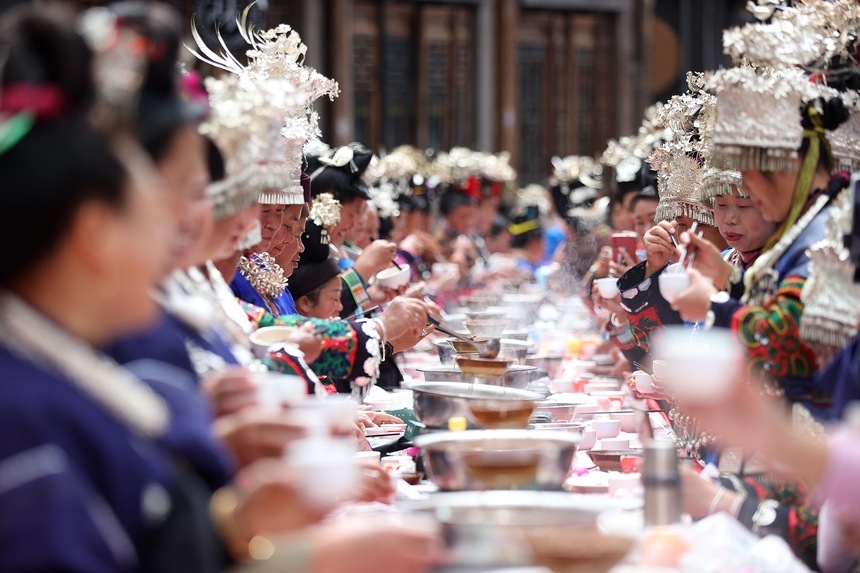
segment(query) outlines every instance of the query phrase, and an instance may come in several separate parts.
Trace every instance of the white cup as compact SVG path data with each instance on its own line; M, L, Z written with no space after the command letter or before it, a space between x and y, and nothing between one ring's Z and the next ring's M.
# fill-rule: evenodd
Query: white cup
M653 384L653 380L651 376L644 372L639 371L635 373L634 378L637 391L643 394L649 394L654 392Z
M299 404L308 398L307 382L298 376L270 371L254 373L254 379L257 384L257 401L260 405L270 408L278 409Z
M595 280L598 290L601 296L606 299L611 299L615 297L619 294L618 284L617 286L618 278L610 277Z
M660 292L664 299L670 303L674 302L678 295L690 286L690 280L688 274L683 270L680 272L672 271L671 266L658 276L658 283Z
M355 452L352 442L346 438L332 438L317 436L292 442L287 447L287 457L298 489L306 499L318 507L323 508L335 507L339 499L344 499L353 491L360 472L360 465L355 462L354 456Z
M601 419L594 419L591 423L592 428L595 430L598 439L614 438L619 434L621 426L621 420Z

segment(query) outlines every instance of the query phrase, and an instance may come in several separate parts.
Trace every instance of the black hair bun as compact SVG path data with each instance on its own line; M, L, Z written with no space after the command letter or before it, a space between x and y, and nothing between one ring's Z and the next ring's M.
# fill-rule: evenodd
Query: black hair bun
M94 88L92 82L92 54L82 37L73 28L74 15L67 7L58 4L38 5L29 4L18 7L4 16L0 25L0 44L7 48L2 74L2 86L9 86L14 84L55 85L63 94L63 115L86 113L94 100Z
M304 263L319 263L325 260L330 256L331 252L329 245L322 242L322 228L311 220L307 220L305 230L302 236L302 241L304 249L300 256L300 265Z
M834 130L848 120L850 116L850 112L840 98L836 97L828 100L822 98L818 98L808 103L804 111L805 112L811 107L814 107L820 111L820 115L824 129L830 131ZM802 126L806 129L813 129L814 127L808 113L804 113L802 115Z
M369 166L373 157L373 153L367 147L362 144L357 142L354 142L347 145L347 147L351 148L353 152L353 161L358 168L357 177L362 177Z
M306 172L311 176L311 191L314 196L327 192L332 193L341 203L346 203L354 199L362 199L367 200L371 198L367 184L363 181L362 177L370 164L373 154L367 147L360 143L354 142L345 146L331 150L323 157L308 155ZM329 163L333 159L337 164L341 158L348 157L345 153L346 148L352 151L351 158L342 165Z

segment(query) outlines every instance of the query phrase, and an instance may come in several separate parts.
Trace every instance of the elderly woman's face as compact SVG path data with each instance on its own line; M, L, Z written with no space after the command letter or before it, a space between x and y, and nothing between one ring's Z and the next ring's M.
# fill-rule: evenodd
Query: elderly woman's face
M716 222L721 234L729 246L742 252L749 252L761 249L776 229L776 224L765 220L761 211L756 207L753 199L740 197L737 193L715 197L714 214Z
M750 169L742 171L742 190L751 197L754 205L762 214L764 220L775 223L780 223L786 219L790 210L797 174L785 172L765 172Z

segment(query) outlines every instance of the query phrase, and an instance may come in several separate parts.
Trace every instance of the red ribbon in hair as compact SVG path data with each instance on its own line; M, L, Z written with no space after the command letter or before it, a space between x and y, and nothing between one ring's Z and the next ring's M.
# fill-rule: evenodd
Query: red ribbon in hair
M483 197L482 198L481 184L479 179L475 177L471 177L466 181L466 185L464 189L464 193L476 200L480 201Z
M490 197L500 197L502 192L502 186L501 182L493 181L491 186L491 190Z
M29 113L34 115L37 120L52 120L61 116L66 108L65 99L61 89L56 85L40 84L15 83L0 88L0 114L13 115L20 113Z

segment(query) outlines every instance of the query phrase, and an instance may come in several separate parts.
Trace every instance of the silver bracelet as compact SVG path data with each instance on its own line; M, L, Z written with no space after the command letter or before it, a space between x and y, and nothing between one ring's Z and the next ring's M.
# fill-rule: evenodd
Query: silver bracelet
M387 330L384 324L380 318L376 318L372 321L378 325L381 331L381 337L383 343L388 341Z
M726 493L726 489L720 486L714 496L712 500L709 508L708 515L713 515L719 502Z
M742 505L746 498L746 496L740 493L736 493L736 497L732 504L730 508L730 514L736 519L737 519L740 509Z

